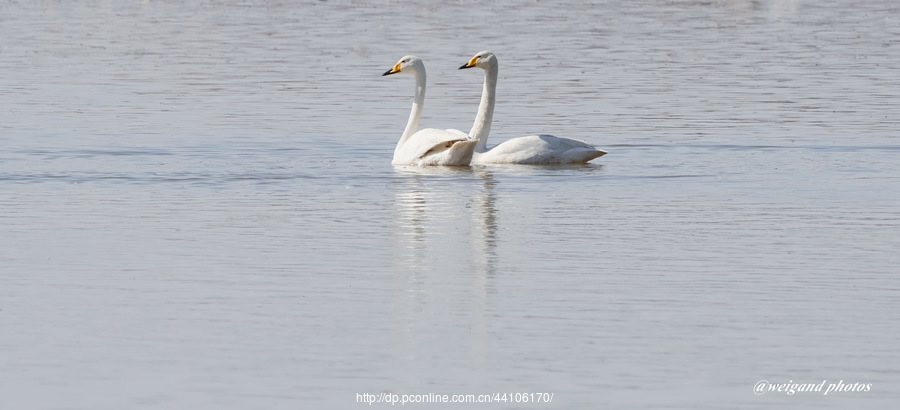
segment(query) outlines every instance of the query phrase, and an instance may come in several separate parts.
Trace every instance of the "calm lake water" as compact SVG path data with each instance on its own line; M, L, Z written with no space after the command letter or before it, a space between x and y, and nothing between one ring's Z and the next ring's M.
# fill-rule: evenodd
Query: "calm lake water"
M400 406L361 400L408 395L507 395L507 402L411 406L415 408L555 409L892 408L900 401L900 280L900 5L895 1L524 1L515 3L468 1L103 1L0 2L0 409L221 409L382 408ZM482 71L456 68L484 48L497 53L501 68L492 142L538 132L590 141L610 154L580 166L391 167L391 154L407 118L413 92L412 76L380 76L403 55L416 54L427 62L429 85L423 127L470 129L481 91ZM824 383L823 391L777 392L780 384ZM553 393L549 402L516 402L516 393ZM866 385L866 389L823 393L829 384ZM777 391L754 394L759 381Z

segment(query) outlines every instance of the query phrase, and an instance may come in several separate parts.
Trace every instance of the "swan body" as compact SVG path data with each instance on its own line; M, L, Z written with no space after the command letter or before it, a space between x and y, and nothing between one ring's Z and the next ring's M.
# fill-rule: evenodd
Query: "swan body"
M515 138L508 140L482 152L474 152L472 164L502 164L506 163L515 164L562 164L585 163L606 153L582 141L543 134Z
M487 148L487 138L490 132L496 96L496 88L498 73L498 64L496 56L488 51L481 51L458 69L478 67L485 70L485 77L482 95L475 121L468 137L477 142L471 164L562 164L585 163L607 153L583 141L549 135L531 135L508 140L491 148Z
M392 164L397 165L411 165L428 166L433 165L468 166L472 160L477 141L470 139L466 133L458 130L443 130L431 128L419 130L419 123L424 102L426 83L426 74L423 61L415 56L404 56L389 70L385 72L383 76L399 73L411 73L415 75L416 83L415 97L406 127L395 149Z

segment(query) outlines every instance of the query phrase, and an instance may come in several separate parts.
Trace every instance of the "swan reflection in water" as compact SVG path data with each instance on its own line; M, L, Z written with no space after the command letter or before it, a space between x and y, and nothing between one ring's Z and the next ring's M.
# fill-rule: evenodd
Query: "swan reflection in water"
M393 289L398 291L390 300L396 307L395 327L397 356L408 361L409 368L434 367L434 360L464 360L469 366L464 371L477 371L491 362L490 347L496 335L490 324L497 324L492 308L496 295L506 291L500 287L502 276L515 274L515 260L508 267L499 256L514 250L500 246L516 243L516 238L508 237L523 231L512 224L521 217L521 206L510 201L528 196L516 191L517 187L542 184L562 178L576 181L591 177L594 182L603 169L602 165L580 164L563 166L501 165L462 167L395 167L393 218L395 268ZM441 346L441 358L434 357L435 346ZM512 184L499 191L500 183ZM505 217L509 219L500 229Z
M483 168L461 167L417 167L411 166L394 168L401 179L395 195L396 200L398 249L401 253L397 258L404 268L414 272L450 268L481 271L490 276L496 268L496 199L494 189L496 183L491 170Z
M395 286L403 291L404 296L391 299L397 306L397 354L410 362L411 369L422 365L418 358L433 354L434 345L446 346L443 352L447 358L463 358L475 368L483 368L488 360L489 328L488 300L494 289L497 266L497 214L495 189L496 183L491 170L471 167L410 167L395 167L397 177L395 200ZM434 361L428 361L428 367L435 366Z

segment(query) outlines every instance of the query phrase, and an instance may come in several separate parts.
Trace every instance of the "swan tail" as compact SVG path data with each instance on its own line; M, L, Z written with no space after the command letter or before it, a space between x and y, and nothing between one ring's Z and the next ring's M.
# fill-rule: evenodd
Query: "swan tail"
M602 156L608 153L602 150L592 148L590 149L586 149L580 150L573 152L570 158L570 163L586 163L594 159Z

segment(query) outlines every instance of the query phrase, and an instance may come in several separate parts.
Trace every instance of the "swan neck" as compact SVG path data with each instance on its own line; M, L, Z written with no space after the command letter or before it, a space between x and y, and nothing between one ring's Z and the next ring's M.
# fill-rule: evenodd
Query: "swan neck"
M496 89L498 73L498 68L496 64L485 68L485 76L483 90L479 107L472 129L470 131L470 138L478 140L475 149L476 152L482 152L486 151L487 140L491 127L496 96Z
M405 142L414 134L419 130L419 123L424 103L426 88L426 74L423 67L415 71L416 84L415 95L408 121L395 150L395 154Z

